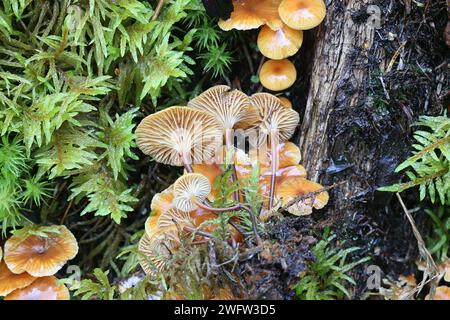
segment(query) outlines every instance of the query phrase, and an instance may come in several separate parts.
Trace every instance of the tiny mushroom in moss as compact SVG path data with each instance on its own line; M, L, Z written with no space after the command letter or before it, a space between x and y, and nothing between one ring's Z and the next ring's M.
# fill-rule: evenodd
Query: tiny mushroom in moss
M294 64L290 61L286 59L281 60L269 60L264 63L261 68L259 75L260 80L262 85L266 88L273 91L281 91L286 89L292 86L296 80L297 74Z
M73 259L78 252L78 245L74 236L64 225L59 226L54 226L55 232L51 231L44 236L38 235L30 231L39 231L40 227L26 227L22 229L20 234L11 236L5 243L5 253L4 259L10 271L17 274L26 272L35 277L51 276L60 270L67 261Z
M211 185L207 177L201 174L193 173L184 175L177 179L174 185L174 206L180 210L188 212L196 209L201 206L211 191Z
M301 30L308 30L313 28L317 26L322 22L325 17L326 13L326 6L323 0L282 0L278 9L279 15L284 23L290 27L294 29Z
M37 279L29 285L21 289L18 289L12 292L5 297L5 300L70 300L70 296L69 291L64 284L59 284L57 280L54 276L45 276Z

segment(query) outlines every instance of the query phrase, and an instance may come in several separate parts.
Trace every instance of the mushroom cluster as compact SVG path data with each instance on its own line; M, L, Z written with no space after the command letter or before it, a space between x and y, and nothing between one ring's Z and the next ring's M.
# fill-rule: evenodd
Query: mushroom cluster
M145 224L145 233L139 242L140 264L147 274L164 271L168 258L181 246L183 235L189 235L199 242L209 240L214 230L213 225L204 222L217 218L222 212L246 211L252 219L254 238L258 245L262 245L256 229L256 223L262 212L272 211L284 206L287 211L295 215L309 215L314 208L319 209L325 206L328 201L328 194L321 185L307 180L305 168L300 164L301 158L299 147L289 141L299 122L299 114L277 96L266 93L259 93L249 96L238 90L231 90L228 86L220 85L211 88L192 100L184 107L171 107L148 116L141 121L136 130L137 144L140 149L155 160L165 164L184 167L185 171L169 188L154 196L151 205L151 213ZM238 190L222 203L231 203L226 207L216 207L211 203L221 195L213 186L227 172L232 171L230 181L244 184L251 175L256 164L260 170L259 187L264 201L258 211L248 206L246 196ZM243 235L239 220L229 219L230 241L237 243L243 241ZM250 144L248 152L233 143L238 131L248 135Z
M326 6L323 0L233 0L233 11L228 19L219 21L219 26L224 30L247 30L261 27L257 40L258 47L263 56L269 59L262 66L259 72L259 77L262 85L266 88L273 91L282 91L292 86L296 79L297 75L294 64L287 59L298 52L303 42L303 31L312 29L322 22L326 14Z
M66 262L74 258L78 252L78 245L74 235L63 225L47 227L32 226L23 228L13 235L5 242L3 257L2 259L2 250L0 246L0 296L4 296L4 300L70 300L69 292L65 285L58 283L57 279L54 275L63 267Z

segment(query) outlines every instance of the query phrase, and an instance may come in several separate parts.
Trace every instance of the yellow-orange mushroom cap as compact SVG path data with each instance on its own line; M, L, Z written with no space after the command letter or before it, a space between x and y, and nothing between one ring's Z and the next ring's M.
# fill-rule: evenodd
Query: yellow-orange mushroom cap
M292 103L288 98L283 96L284 97L279 97L280 100L282 105L287 108L291 108L293 107Z
M308 30L313 28L317 26L324 20L326 13L326 6L323 0L283 0L280 5L278 9L279 15L283 22L290 27L294 29L301 30Z
M260 81L263 86L268 89L274 91L281 91L289 88L295 83L297 76L296 68L292 62L286 59L281 60L269 60L265 62L261 68L259 75Z
M31 284L36 278L32 276L25 272L20 274L15 274L10 271L7 267L5 262L0 262L0 296L5 296L17 289L23 288Z
M260 31L258 35L257 42L258 47L261 53L266 57L270 59L278 60L287 58L297 53L301 46L303 41L303 31L299 30L295 30L285 25L280 29L275 31L271 29L267 26L263 26Z
M4 259L10 271L17 274L26 272L33 276L38 277L49 276L53 275L60 270L67 261L73 259L78 252L78 245L74 236L64 225L54 227L58 232L48 232L46 237L24 232L12 236L6 241ZM28 228L37 228L35 227L25 227Z
M317 192L324 188L320 184L307 180L302 177L291 176L283 179L276 189L276 199L282 201L282 205L285 205L296 198L301 196L305 196L311 193ZM328 203L329 197L328 192L324 191L320 193L299 201L287 208L288 212L297 216L308 215L312 213L312 208L321 209Z
M203 202L207 197L211 191L211 185L207 177L201 174L194 173L190 173L182 176L174 183L174 199L173 203L176 208L183 211L188 212L198 208L197 202Z
M67 288L64 284L59 284L54 276L49 276L43 277L37 279L27 287L13 291L5 297L5 300L70 300L70 296L69 292Z
M222 131L214 116L206 112L186 107L179 107L175 106L163 110L148 116L141 121L136 130L136 141L139 148L146 154L151 156L158 162L169 165L178 166L183 166L186 162L201 163L206 155L213 153L218 142L221 142L222 135Z
M229 19L225 20L219 20L218 24L220 28L226 31L233 29L244 30L254 29L266 24L272 29L276 30L282 27L282 22L279 16L278 9L281 0L233 0L233 11Z

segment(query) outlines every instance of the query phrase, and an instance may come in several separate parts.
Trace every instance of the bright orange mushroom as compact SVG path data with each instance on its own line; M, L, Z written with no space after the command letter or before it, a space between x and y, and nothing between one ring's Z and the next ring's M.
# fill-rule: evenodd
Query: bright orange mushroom
M322 22L325 17L326 13L326 8L325 4L323 0L283 0L280 5L278 9L279 15L285 24L294 29L301 30L308 30L313 28L317 26Z
M268 89L274 91L281 91L286 89L292 86L296 80L297 74L294 64L290 61L286 59L281 60L269 60L265 62L261 68L259 75L260 81L263 86Z
M284 97L279 97L280 100L283 106L287 108L292 108L293 106L291 102L288 98L283 96Z
M59 226L54 226L56 232L49 232L44 236L40 236L32 233L32 230L39 230L40 227L26 227L28 230L22 229L20 234L11 236L5 243L5 250L4 259L10 271L17 274L26 272L35 277L40 277L53 275L62 268L65 263L75 257L78 251L78 245L74 236L64 225ZM29 229L31 233L26 233Z
M49 276L47 277L42 277L37 279L27 287L13 291L5 297L5 300L70 300L70 295L68 290L66 286L62 284L58 284L57 279L53 276Z
M25 272L20 274L15 274L10 271L7 267L5 262L0 262L0 296L4 296L8 294L17 289L23 288L31 284L36 278L32 276Z
M310 195L312 196L300 200L290 206L287 209L290 213L298 216L311 214L313 207L317 209L321 209L328 203L329 197L328 192L324 191L317 194L313 194L320 191L324 188L320 184L307 180L301 177L292 176L283 179L281 183L277 186L276 193L276 199L282 201L282 205L284 206L298 197Z
M229 19L225 20L220 20L218 24L220 28L226 31L233 29L244 30L254 29L266 24L273 30L277 30L281 28L283 24L279 16L278 9L281 0L233 0L233 11Z
M298 52L302 44L303 40L303 32L300 30L296 30L292 29L285 25L280 29L275 31L271 29L267 26L263 26L260 31L258 35L257 42L258 47L261 53L266 57L270 59L278 60L287 58L293 55Z

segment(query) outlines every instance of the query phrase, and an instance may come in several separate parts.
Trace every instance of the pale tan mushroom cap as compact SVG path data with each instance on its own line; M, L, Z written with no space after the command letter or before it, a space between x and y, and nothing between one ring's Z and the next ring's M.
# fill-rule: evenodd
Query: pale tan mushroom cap
M27 287L13 291L5 297L5 300L70 300L70 296L69 291L64 284L59 284L57 280L54 276L45 276L37 279Z
M280 143L289 139L293 134L300 120L299 115L295 110L283 107L280 101L276 96L266 93L257 93L250 97L252 104L258 109L262 120L260 126L261 131L266 135L270 135L272 133L276 133Z
M283 0L280 5L278 9L279 15L285 24L294 29L301 30L308 30L313 28L317 26L324 20L326 13L326 6L323 0Z
M223 85L219 85L210 88L197 97L191 100L188 104L189 107L207 112L215 117L222 126L224 130L229 130L235 128L246 128L252 126L259 120L258 113L251 105L248 96L239 90L231 90L230 87Z
M212 115L203 111L185 107L181 107L175 106L148 116L141 121L136 130L136 138L137 144L143 153L151 156L158 162L169 165L178 166L183 166L182 155L189 157L188 161L193 161L193 163L202 163L204 158L214 153L216 146L221 145L223 132L219 124Z
M270 59L278 60L287 58L297 53L301 46L303 41L303 31L299 30L295 30L285 25L280 29L275 31L271 29L267 26L263 26L260 31L258 35L257 44L260 51L264 56Z
M56 227L59 233L48 233L48 237L43 237L31 234L27 234L13 235L6 241L4 259L10 271L17 274L26 272L33 276L38 277L49 276L53 275L61 269L67 261L73 259L78 252L78 245L74 236L65 226L61 225Z
M233 29L244 30L254 29L266 24L273 30L277 30L281 28L283 24L279 16L278 10L281 0L233 0L233 5L234 9L229 19L225 20L219 20L218 24L220 28L226 31Z
M263 64L259 73L260 83L266 88L273 91L281 91L289 88L295 83L297 76L296 68L292 62L286 59L281 60L268 60Z
M174 185L174 206L178 209L187 212L194 210L198 208L196 202L203 202L207 197L211 191L211 185L207 177L201 174L191 173L184 175L177 180Z
M324 188L320 184L310 181L298 176L290 176L283 179L276 189L276 199L281 200L283 205L285 205L297 197L307 195L311 193L319 191ZM308 215L312 213L312 208L321 209L329 202L329 196L328 192L324 191L318 194L302 200L291 206L287 209L289 213L299 216L304 215Z

